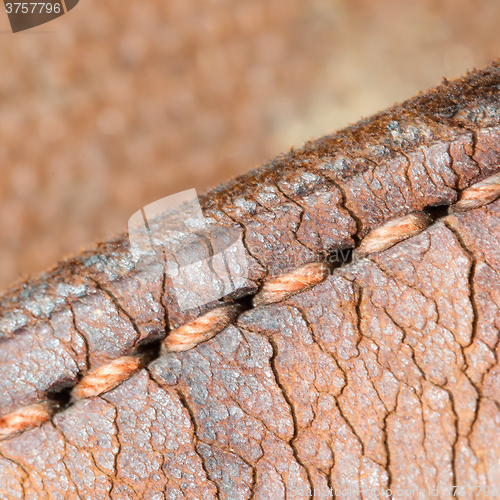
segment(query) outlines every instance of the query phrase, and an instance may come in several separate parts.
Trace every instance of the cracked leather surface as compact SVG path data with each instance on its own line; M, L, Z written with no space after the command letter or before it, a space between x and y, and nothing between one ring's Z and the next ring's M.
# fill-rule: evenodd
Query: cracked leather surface
M324 282L281 303L249 309L236 322L210 340L189 351L162 356L115 389L69 406L42 426L0 443L0 498L113 498L330 499L333 489L351 487L448 488L454 485L496 486L500 475L498 330L500 201L479 209L439 219L425 231L389 249L336 269ZM457 83L445 85L338 133L307 145L202 197L202 208L212 227L232 226L242 228L251 269L247 294L255 292L262 280L352 245L370 229L390 219L431 205L453 203L460 189L496 171L500 149L498 145L500 75L496 65ZM16 286L3 298L0 349L0 414L46 399L50 392L73 385L85 371L132 352L217 304L185 313L176 309L169 280L157 266L136 269L129 253L125 235L63 263L39 278Z
M331 487L447 488L456 484L496 486L500 472L499 409L498 321L500 201L489 206L440 220L422 233L383 252L336 270L325 282L282 303L252 309L241 315L236 326L231 326L211 340L187 352L165 355L109 393L77 403L43 426L0 444L0 469L4 498L319 498L332 498Z

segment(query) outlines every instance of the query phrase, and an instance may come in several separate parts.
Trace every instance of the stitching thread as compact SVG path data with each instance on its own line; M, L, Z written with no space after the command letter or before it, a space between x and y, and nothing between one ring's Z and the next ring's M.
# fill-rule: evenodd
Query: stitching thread
M213 337L236 320L243 307L238 304L232 304L217 308L170 332L162 343L162 354L185 351L191 349ZM325 262L315 262L304 265L286 274L266 280L253 299L253 306L257 307L282 301L291 296L325 281L333 267ZM145 365L145 356L133 355L118 358L85 374L72 391L72 401L99 395L112 389L130 377ZM361 258L373 253L385 250L399 242L418 234L427 228L432 222L431 216L424 212L418 212L392 220L373 230L363 239L355 250L356 257ZM8 439L22 432L39 426L50 419L55 412L55 406L48 401L23 407L0 418L0 440ZM487 205L500 196L500 174L495 174L459 192L458 201L447 208L449 212L462 212Z
M327 277L332 268L325 262L313 262L297 268L286 274L272 278L263 283L258 293L254 296L253 301L254 307L272 303L279 302L300 291L320 283Z
M241 309L240 304L235 304L217 308L170 332L167 336L163 343L162 349L163 353L172 352L179 352L188 350L194 347L200 343L208 340L221 331L236 319Z
M373 230L361 241L359 246L355 251L356 256L360 258L372 253L379 252L387 249L395 244L421 232L432 223L432 219L427 213L421 212L417 212L392 220Z
M8 439L20 433L33 428L38 427L50 419L53 413L53 409L49 402L45 403L40 403L23 407L15 411L0 418L0 440Z
M490 203L500 196L500 174L496 174L474 184L460 192L458 200L451 208L451 212L460 212L478 208Z
M99 395L115 387L119 384L127 379L144 366L144 360L142 356L126 356L115 359L105 365L99 367L88 372L74 387L71 394L72 401Z

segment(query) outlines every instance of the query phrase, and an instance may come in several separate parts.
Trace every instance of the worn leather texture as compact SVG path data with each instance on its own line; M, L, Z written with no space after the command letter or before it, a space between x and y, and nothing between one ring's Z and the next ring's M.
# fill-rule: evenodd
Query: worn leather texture
M449 0L409 2L386 0L180 0L81 0L69 14L38 28L13 35L4 9L0 16L0 94L0 294L15 281L44 271L64 256L77 253L92 241L106 240L124 229L131 214L156 199L191 188L204 192L263 163L283 151L384 109L440 82L443 77L454 78L475 67L483 67L500 54L500 39L497 34L500 4L497 0Z
M249 308L216 337L186 352L163 354L119 386L101 395L61 406L50 421L0 443L0 494L5 498L329 499L344 488L439 489L442 499L453 486L497 486L500 476L498 364L499 250L500 202L459 214L437 217L425 231L384 251L340 265L321 284L276 304ZM257 291L264 281L356 245L369 231L405 214L456 202L459 191L498 171L500 152L500 67L498 63L447 83L339 132L316 140L206 194L199 200L211 230L241 228L249 267L248 283L240 295L227 298L223 303L242 302ZM177 305L169 276L155 263L137 267L130 255L127 235L122 235L11 289L2 297L0 353L0 407L2 416L30 404L46 401L74 385L85 373L122 355L137 353L173 330L222 304L217 301L184 313ZM155 220L158 230L180 223L173 215ZM483 490L474 498L488 498Z

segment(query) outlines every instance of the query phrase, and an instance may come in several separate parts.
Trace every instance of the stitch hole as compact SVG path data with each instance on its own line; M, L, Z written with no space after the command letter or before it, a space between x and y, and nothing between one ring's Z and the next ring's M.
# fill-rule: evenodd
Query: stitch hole
M433 206L429 205L424 208L423 211L430 215L433 221L444 217L448 215L448 213L449 205L439 205Z
M151 342L145 343L138 345L137 350L136 348L136 353L142 357L144 365L147 365L155 360L160 357L161 346L164 339L158 339Z
M351 247L353 248L337 249L331 252L326 256L326 262L331 265L333 269L349 264L353 261L355 248Z
M255 294L250 294L237 300L234 302L240 305L240 314L249 309L253 308L253 306L252 301Z
M72 384L74 385L64 387L57 390L52 390L47 393L47 400L53 404L54 409L55 413L59 413L69 407L71 403L71 392L73 388L76 384Z

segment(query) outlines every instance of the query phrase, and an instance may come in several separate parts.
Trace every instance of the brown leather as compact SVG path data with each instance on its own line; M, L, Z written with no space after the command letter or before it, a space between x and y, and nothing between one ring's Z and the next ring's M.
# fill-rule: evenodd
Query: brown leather
M0 443L0 474L6 497L61 498L265 498L332 498L332 489L367 487L441 489L453 486L494 486L499 474L497 363L498 229L499 203L435 221L426 231L382 252L336 269L326 281L279 304L248 309L233 326L190 351L161 356L126 382L102 396L80 401L59 412L50 423ZM456 201L458 191L499 170L500 148L500 67L499 63L446 84L330 136L312 142L203 196L200 203L212 229L231 227L243 230L250 271L244 294L252 295L264 280L354 245L372 229L401 215ZM130 255L126 234L61 264L38 279L17 286L3 297L0 379L0 404L2 416L74 384L87 371L163 337L168 331L219 305L215 302L187 313L178 309L168 276L155 264L136 269ZM176 218L156 220L156 224L176 226Z
M14 281L42 272L63 256L73 255L90 242L105 239L124 230L128 217L140 207L171 193L194 187L201 193L258 165L304 140L341 128L439 82L443 76L459 76L467 69L484 66L500 53L500 38L496 35L500 4L497 0L482 0L480 8L468 0L414 2L406 6L396 0L271 0L190 0L189 5L175 0L148 0L147 8L133 0L122 0L118 3L83 0L67 15L19 36L11 34L7 14L0 15L0 39L8 40L0 49L0 82L3 106L0 115L0 294Z

